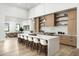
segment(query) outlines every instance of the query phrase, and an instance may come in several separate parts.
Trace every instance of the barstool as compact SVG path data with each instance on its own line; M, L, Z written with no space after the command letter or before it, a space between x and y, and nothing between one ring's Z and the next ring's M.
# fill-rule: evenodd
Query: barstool
M28 39L26 35L24 35L24 43L27 47L28 43Z
M21 34L21 41L22 45L24 42L23 39L24 41L24 36L25 35Z
M33 38L30 36L28 36L28 47L31 47L32 50L33 47Z
M21 37L22 35L20 33L18 39L19 43L23 43L22 42L21 39L22 41Z
M20 34L18 34L17 37L20 38Z
M33 45L33 49L36 49L38 54L39 46L40 40L37 38L33 37L33 43L34 41Z
M48 43L47 40L41 39L40 38L40 43L41 47L40 48L40 52L44 52L46 56L47 54Z
M19 34L17 35L18 39L19 44L21 41L21 35Z

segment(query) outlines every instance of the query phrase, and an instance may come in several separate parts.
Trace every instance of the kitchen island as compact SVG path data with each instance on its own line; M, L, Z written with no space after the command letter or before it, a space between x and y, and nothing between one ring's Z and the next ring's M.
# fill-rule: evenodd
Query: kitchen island
M59 51L60 44L59 41L59 36L55 36L43 35L39 35L35 36L26 34L23 34L23 35L34 38L37 38L41 40L46 40L48 42L47 45L48 46L47 49L47 56L52 56L58 51Z
M35 36L31 36L34 37L39 38L41 41L41 39L49 41L48 42L48 51L47 49L48 54L46 55L50 56L54 55L59 49L60 44L59 41L59 36L54 36L42 35L39 35Z

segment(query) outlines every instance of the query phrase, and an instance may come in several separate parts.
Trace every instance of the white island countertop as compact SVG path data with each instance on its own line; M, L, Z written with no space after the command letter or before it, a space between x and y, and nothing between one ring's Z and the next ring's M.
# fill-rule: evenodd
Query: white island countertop
M57 38L60 36L53 36L43 35L39 35L35 36L29 35L29 36L41 39L47 40Z
M38 35L39 38L47 40L52 39L59 37L60 36L54 36L42 35Z

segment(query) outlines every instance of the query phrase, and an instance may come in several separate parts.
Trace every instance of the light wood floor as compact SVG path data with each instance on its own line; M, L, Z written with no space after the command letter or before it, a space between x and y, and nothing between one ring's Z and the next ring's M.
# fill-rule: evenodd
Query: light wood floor
M18 43L17 38L8 38L4 41L1 41L0 44L0 56L44 56L44 54L42 52L40 55L36 52L38 51L33 50L33 51L29 48L23 45ZM73 47L66 46L64 45L60 45L60 50L54 55L57 56L66 56L79 55L79 53L75 54L77 53L74 51L79 51L77 48L77 50Z

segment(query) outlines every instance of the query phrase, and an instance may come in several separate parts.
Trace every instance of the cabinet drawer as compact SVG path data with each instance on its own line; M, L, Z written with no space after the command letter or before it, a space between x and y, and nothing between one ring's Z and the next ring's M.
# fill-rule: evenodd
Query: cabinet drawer
M74 36L62 36L60 39L60 43L63 44L69 45L72 46L76 46L76 37Z
M76 35L77 31L77 21L75 20L69 20L68 23L68 33L71 35Z
M61 38L60 43L66 44L67 42L67 40L66 39L62 39Z
M65 44L67 44L67 37L63 36L60 38L60 43Z
M76 37L69 37L68 42L67 41L68 45L75 46L76 46Z

